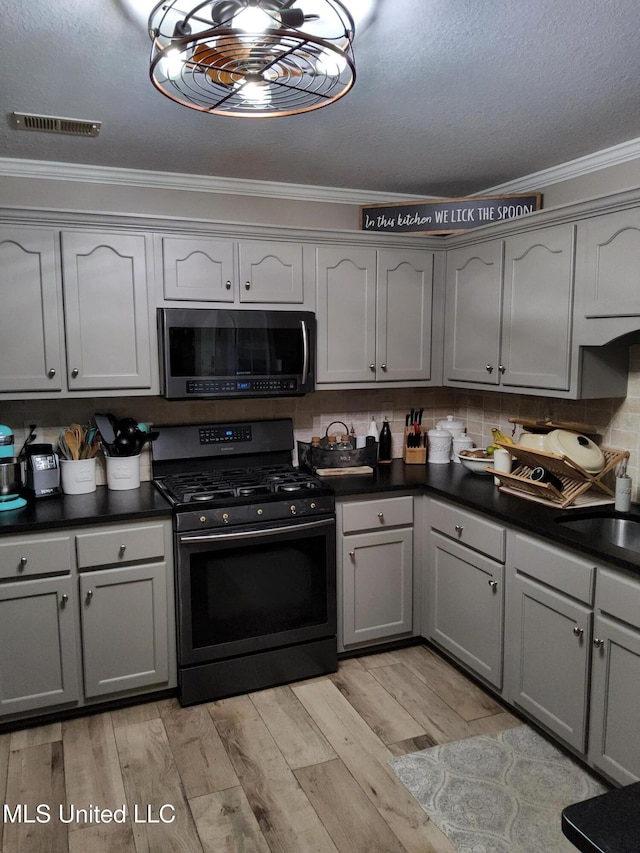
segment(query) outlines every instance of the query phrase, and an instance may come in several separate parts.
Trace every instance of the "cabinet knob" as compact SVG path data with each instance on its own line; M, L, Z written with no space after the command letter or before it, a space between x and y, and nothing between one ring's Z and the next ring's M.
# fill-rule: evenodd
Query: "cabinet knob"
M63 593L60 600L60 604L61 608L65 607L69 599L68 595Z
M350 559L354 562L355 562L355 550L354 552L353 550L348 552L349 554Z
M488 373L492 373L494 368L493 367L491 364L487 364L486 363L485 368Z
M22 558L21 556L18 566L18 571L21 572L26 568L28 562L28 558L24 556Z
M92 600L93 596L94 595L93 590L89 589L86 594L86 601L88 604Z
M497 591L498 583L497 581L493 580L489 580L488 583L494 593L495 592Z
M123 557L126 551L126 543L125 545L124 543L120 545L119 550L119 556L122 557Z
M250 290L251 286L251 282L249 281L248 280L245 284L245 290Z
M50 378L54 378L56 374L56 372L55 368L51 368L48 372L48 377Z
M231 281L227 281L225 285L226 290L230 290L231 288Z
M381 523L384 523L384 514L381 512L380 511L377 515Z
M77 378L78 374L79 376L79 372L78 368L73 368L71 372L72 379L73 378Z
M573 635L579 638L582 638L584 634L584 629L576 625L576 626L573 627Z
M381 363L381 368L383 371L387 371L387 365L388 364L384 363L382 365Z
M599 638L595 638L594 637L593 642L594 647L598 648L602 648L604 645L604 640Z
M460 537L462 533L464 529L464 527L462 525L456 524L454 530L455 528L455 531Z
M374 363L370 363L369 365L369 369L373 372L375 372L375 365Z
M506 368L504 365L500 364L498 368L500 374L504 374L506 370Z

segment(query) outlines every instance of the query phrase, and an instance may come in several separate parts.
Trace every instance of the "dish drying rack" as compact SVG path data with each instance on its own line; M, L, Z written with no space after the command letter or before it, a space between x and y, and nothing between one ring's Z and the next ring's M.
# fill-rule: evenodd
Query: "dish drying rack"
M515 469L510 473L489 469L499 481L499 490L554 507L565 509L614 503L615 491L603 482L603 478L629 456L629 452L601 447L605 460L604 468L596 474L590 473L567 457L498 441L495 445L506 449L518 461ZM561 490L549 483L531 480L531 472L539 466L560 479L562 486Z

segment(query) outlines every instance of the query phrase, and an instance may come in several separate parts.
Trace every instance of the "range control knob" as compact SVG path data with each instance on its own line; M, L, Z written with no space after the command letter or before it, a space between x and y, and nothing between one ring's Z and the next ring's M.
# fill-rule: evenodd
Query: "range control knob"
M229 516L226 512L222 514L222 519L223 523L228 524L229 522Z
M291 513L295 515L297 511L296 505L291 505L290 508Z
M262 516L263 514L263 509L259 508L257 510L257 514L258 516Z

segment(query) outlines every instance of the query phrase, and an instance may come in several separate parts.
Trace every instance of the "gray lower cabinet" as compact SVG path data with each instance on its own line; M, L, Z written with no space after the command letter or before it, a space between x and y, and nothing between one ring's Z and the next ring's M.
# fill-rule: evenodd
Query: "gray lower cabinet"
M43 709L77 701L79 697L75 641L77 626L75 616L75 598L73 594L71 577L67 575L0 584L0 715L16 714Z
M388 640L410 635L413 627L413 497L403 496L345 503L339 506L338 569L339 585L339 648L377 641Z
M427 636L477 675L497 689L502 687L503 665L504 568L505 532L503 527L453 506L432 500L428 510L430 529L428 549L429 557L428 581L425 587L425 609L427 616Z
M505 639L508 692L507 698L567 744L582 754L586 753L595 566L589 561L544 542L516 532L511 538L508 565Z
M590 736L589 743L589 761L614 781L624 785L640 781L640 740L637 735L638 717L640 706L640 580L618 570L598 569L596 596L596 614L593 641Z

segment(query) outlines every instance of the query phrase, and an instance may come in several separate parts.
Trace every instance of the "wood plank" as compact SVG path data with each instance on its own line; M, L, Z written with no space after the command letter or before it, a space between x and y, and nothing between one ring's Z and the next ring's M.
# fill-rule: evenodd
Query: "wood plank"
M271 853L242 787L236 786L229 789L195 798L189 802L203 848L204 853L266 853Z
M295 775L332 838L340 853L406 853L406 850L340 759L335 759L329 762L298 769Z
M335 759L335 753L289 686L283 686L250 694L250 698L267 727L290 768L294 769Z
M189 708L181 708L175 699L159 703L160 712L181 780L188 799L220 791L240 784L206 706L202 705Z
M425 730L386 690L374 676L371 671L360 668L344 668L332 675L331 679L348 701L358 712L382 741L387 744L420 736L425 734Z
M65 782L67 802L77 809L87 809L92 805L104 809L122 808L126 801L124 788L110 713L103 713L65 721L62 729L64 741L65 767ZM114 830L119 831L119 823L104 824L105 835L109 836ZM89 824L83 820L68 825L69 831L79 830Z
M388 748L395 757L430 748L437 745L431 736L426 734L419 737L406 740L394 743L388 744Z
M523 720L506 710L501 713L477 719L470 722L474 735L489 734L520 726L523 724Z
M94 825L69 833L69 853L119 853L136 853L132 828L130 824L102 824Z
M62 740L62 726L60 722L56 722L47 725L37 726L15 731L11 733L11 749L16 750L53 742Z
M262 831L273 853L336 853L336 848L297 781L248 695L211 703L208 707ZM320 681L311 688L326 682Z
M130 706L112 711L112 721L114 729L123 726L130 725L160 718L160 713L159 708L157 703L153 701Z
M5 822L3 837L3 853L68 853L67 825L59 820L60 808L65 815L66 807L64 784L63 746L60 740L9 752L8 779L5 803L12 809L23 804L30 819L36 819L36 808L40 806L48 811L49 820L45 823ZM46 817L47 812L42 812L42 818Z
M399 662L403 664L414 673L461 716L468 721L504 711L504 707L486 692L435 652L423 646L413 646L398 653Z
M10 747L10 734L0 734L0 804L8 803L6 796L7 785L8 781L8 771ZM0 851L3 851L3 830L4 822L0 820Z
M393 754L373 732L365 722L331 682L327 681L312 685L294 686L293 689L358 784L409 853L453 853L453 848L437 827L432 823L416 801L387 765Z
M158 718L116 728L115 735L130 815L136 807L145 819L149 808L153 820L159 820L159 809L166 804L175 811L166 810L166 819L173 817L173 823L133 822L133 831L137 853L202 853L202 847L199 841L191 813L184 795L180 779L162 721Z
M395 699L424 727L424 731L440 744L451 741L459 740L472 735L473 731L468 723L416 675L401 663L372 670L373 674Z
M365 655L357 659L362 667L367 670L382 666L387 666L392 664L401 662L400 658L397 657L398 652L384 652L376 654Z

